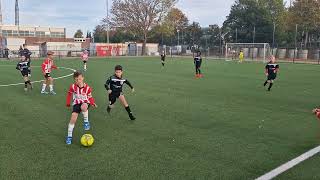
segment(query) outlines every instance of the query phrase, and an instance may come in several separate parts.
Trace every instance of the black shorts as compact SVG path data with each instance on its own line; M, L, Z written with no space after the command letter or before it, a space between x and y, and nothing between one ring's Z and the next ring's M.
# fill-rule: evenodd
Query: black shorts
M52 76L51 75L50 73L46 73L44 76L46 79Z
M124 95L123 94L122 92L117 92L109 94L109 105L113 105L116 101L118 97L119 98L120 95Z
M22 76L25 77L29 75L29 71L28 70L24 70L22 71L21 72Z
M196 62L195 65L196 69L199 69L201 67L201 63L200 62Z
M84 60L83 63L86 64L87 62L88 61Z
M269 74L267 78L269 80L275 80L277 76L277 74Z
M73 108L72 113L78 113L78 114L82 112L81 108L82 104L75 104L77 105L73 105ZM88 107L89 110L90 104L87 103Z

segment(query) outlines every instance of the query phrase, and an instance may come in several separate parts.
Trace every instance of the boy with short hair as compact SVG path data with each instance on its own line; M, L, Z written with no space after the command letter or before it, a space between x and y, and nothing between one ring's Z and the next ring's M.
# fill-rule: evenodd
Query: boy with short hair
M28 85L29 85L31 90L33 87L29 78L29 69L30 63L23 54L21 57L21 59L18 64L17 63L16 69L20 71L25 83L24 89L27 93L28 89Z
M21 51L21 55L25 56L25 57L29 63L29 72L28 76L31 77L31 56L32 54L27 47L27 44L23 44L23 49Z
M265 67L265 75L267 76L267 80L265 81L264 86L265 86L269 83L268 91L270 91L277 76L277 74L279 71L279 65L277 64L274 56L270 56L270 60L269 62Z
M239 57L239 62L242 63L244 59L244 54L243 50L240 50Z
M41 94L48 94L48 92L46 92L46 88L48 84L50 89L50 94L55 95L56 93L54 91L53 87L53 83L54 79L51 77L51 73L53 69L57 69L57 66L55 66L53 60L53 56L54 52L50 51L47 53L47 57L42 64L42 72L44 77L44 81L42 87Z
M122 74L123 76L123 70L122 66L118 65L115 68L115 73L113 76L109 77L105 84L105 87L109 96L109 104L107 108L107 112L110 113L111 110L114 106L114 104L118 98L123 106L124 106L131 120L135 120L136 119L130 109L129 104L128 104L122 91L123 85L123 84L127 84L132 90L133 93L134 91L134 89L130 82L126 79L123 79Z
M66 104L67 107L70 107L71 103L71 99L72 101L73 109L69 124L68 125L68 134L66 140L66 144L70 145L71 143L72 145L72 138L73 130L79 114L81 113L83 114L84 122L84 128L86 131L90 130L90 127L88 110L90 106L97 107L97 106L93 97L92 96L92 89L85 83L84 82L84 77L82 73L80 72L75 72L73 76L75 81L75 83L70 86L67 97Z
M161 61L163 68L165 66L165 62L166 56L165 52L163 51L161 55Z
M194 63L196 71L196 73L195 77L198 78L202 78L203 76L200 69L201 67L202 62L201 53L202 52L198 51L196 57L194 57Z

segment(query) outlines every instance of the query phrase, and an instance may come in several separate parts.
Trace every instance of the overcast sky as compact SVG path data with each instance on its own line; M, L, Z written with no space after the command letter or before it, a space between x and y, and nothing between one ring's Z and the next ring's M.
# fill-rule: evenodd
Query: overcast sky
M67 36L71 37L77 29L81 29L85 32L94 28L106 14L106 0L33 0L19 0L20 14L20 24L23 25L42 26L59 27L67 27ZM188 17L192 21L197 21L203 26L207 26L213 24L222 24L229 12L234 0L180 0L176 6L181 9ZM5 24L14 24L14 10L15 0L0 0L2 3L3 20ZM113 0L109 0L110 4Z

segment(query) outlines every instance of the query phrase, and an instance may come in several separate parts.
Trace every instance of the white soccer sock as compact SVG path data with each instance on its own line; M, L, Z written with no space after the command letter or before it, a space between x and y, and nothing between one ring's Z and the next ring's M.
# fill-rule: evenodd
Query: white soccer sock
M84 65L84 69L87 69L87 65Z
M48 85L44 84L42 86L42 91L43 93L46 89L46 86Z
M68 137L72 137L74 126L75 128L75 124L69 124L68 127Z
M51 91L55 90L53 89L53 85L49 85L50 89L50 91Z
M88 113L88 109L86 112L82 112L84 120L84 122L89 122Z

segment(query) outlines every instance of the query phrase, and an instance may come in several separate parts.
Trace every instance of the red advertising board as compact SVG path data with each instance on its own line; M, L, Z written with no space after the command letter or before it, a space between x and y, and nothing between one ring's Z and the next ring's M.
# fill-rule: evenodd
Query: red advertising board
M104 45L103 45L98 45L100 46L96 46L97 56L119 56L120 54L120 50L121 46Z

